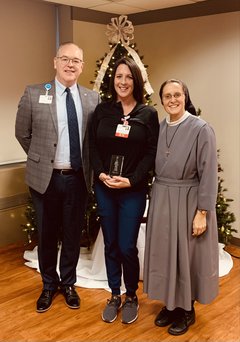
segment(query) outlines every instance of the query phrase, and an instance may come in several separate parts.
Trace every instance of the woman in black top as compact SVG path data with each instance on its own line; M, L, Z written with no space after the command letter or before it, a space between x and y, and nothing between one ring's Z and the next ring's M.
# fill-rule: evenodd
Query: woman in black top
M96 108L91 127L91 134L90 155L95 176L95 182L94 187L105 245L105 259L109 286L112 292L112 297L108 301L101 318L107 322L113 322L117 317L118 310L122 307L122 323L132 323L138 318L138 300L136 294L139 278L139 266L138 251L136 247L139 229L146 205L146 197L149 171L153 169L154 165L159 127L157 111L144 103L144 83L140 69L132 59L126 57L117 61L112 74L112 81L110 87L112 96L111 101L99 104ZM126 297L122 306L120 292L122 270L126 291Z

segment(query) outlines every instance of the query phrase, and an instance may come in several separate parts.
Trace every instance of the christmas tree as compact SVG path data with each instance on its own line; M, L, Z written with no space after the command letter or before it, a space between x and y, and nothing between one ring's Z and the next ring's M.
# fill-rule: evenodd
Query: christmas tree
M238 230L232 228L231 224L236 221L236 219L234 213L230 212L229 209L229 202L233 202L233 199L227 198L223 194L228 190L222 186L224 181L219 174L218 179L218 190L216 208L217 219L218 231L218 236L219 242L226 244L228 244L230 241L232 237L232 233L237 231ZM224 172L220 164L218 162L218 173ZM218 149L218 155L220 151Z

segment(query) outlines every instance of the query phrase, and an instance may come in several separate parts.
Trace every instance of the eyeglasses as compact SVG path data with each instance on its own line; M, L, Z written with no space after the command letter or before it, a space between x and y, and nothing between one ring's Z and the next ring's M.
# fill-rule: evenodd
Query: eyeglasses
M163 95L163 99L167 101L171 100L173 96L175 100L176 99L180 98L183 94L183 93L176 92L175 94L167 94Z
M60 56L62 57L57 57L55 58L59 59L62 65L66 65L70 63L71 61L74 66L78 66L82 63L84 62L80 59L76 58L69 58L65 56Z

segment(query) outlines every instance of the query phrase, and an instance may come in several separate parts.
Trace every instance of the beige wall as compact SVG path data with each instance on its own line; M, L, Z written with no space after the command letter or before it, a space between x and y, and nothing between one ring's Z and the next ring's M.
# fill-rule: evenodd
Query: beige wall
M28 242L27 234L23 231L23 227L20 225L24 225L26 223L26 219L25 214L26 206L24 205L20 205L22 206L13 207L9 209L4 210L0 210L0 222L1 220L0 229L0 247L9 245L15 243L20 243L24 244Z
M82 75L80 77L79 82L88 88L92 88L94 86L89 82L95 80L96 61L101 58L107 53L109 52L109 46L107 38L105 34L106 29L106 25L98 24L86 23L88 22L73 21L73 38L75 43L82 47L84 54L84 67Z
M20 159L25 159L25 155L15 138L14 133L15 116L19 100L27 84L38 83L51 80L54 75L53 65L52 61L55 54L55 46L56 42L55 29L55 6L48 3L43 3L33 0L13 0L9 1L0 1L0 40L1 44L0 57L1 72L0 93L0 164L13 161ZM27 195L27 188L24 182L24 166L7 166L0 166L0 246L19 241L26 241L26 236L22 231L21 224L25 223L25 206Z
M25 203L27 202L28 196L28 189L24 182L25 168L25 164L18 164L20 165L15 165L0 167L0 247L11 243L20 241L25 242L27 241L27 235L23 231L21 225L25 224L26 220L25 213L26 207Z
M51 80L54 74L52 60L55 53L55 6L48 3L29 0L19 0L3 1L0 1L0 38L1 46L0 59L1 71L0 94L0 125L1 129L0 142L0 164L9 161L9 162L25 158L25 155L14 137L14 128L15 118L18 102L27 84L38 83Z
M239 213L240 192L240 97L240 63L240 12L229 13L181 20L135 26L135 42L140 55L144 56L143 61L149 65L148 70L150 81L155 93L152 97L153 103L157 103L160 118L165 117L158 96L160 84L166 79L173 77L182 78L189 87L192 100L195 106L202 108L202 117L212 124L216 132L217 144L220 149L220 162L224 170L221 176L224 180L223 185L229 190L224 193L226 197L234 199L229 209L235 213L237 220L233 225L239 232L233 236L240 237ZM93 80L94 72L96 68L96 61L109 51L108 41L105 35L106 25L74 21L73 28L74 41L84 48L86 65L84 72L80 79L85 86L91 87L88 81Z
M60 5L62 6L58 6L57 13L58 11L59 25L59 36L60 40L59 43L61 43L69 41L73 41L73 26L71 18L71 8L70 6Z

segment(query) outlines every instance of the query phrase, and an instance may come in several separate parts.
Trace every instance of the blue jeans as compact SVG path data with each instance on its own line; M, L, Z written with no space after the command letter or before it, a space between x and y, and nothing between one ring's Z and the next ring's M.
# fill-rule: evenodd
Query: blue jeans
M123 269L123 277L126 288L126 294L133 297L138 288L139 276L139 267L138 250L136 245L140 226L146 204L146 189L138 191L134 191L130 188L126 189L109 189L103 184L96 182L95 187L95 192L98 208L98 212L104 239L105 249L105 260L109 287L111 288L113 294L120 294L121 278Z

